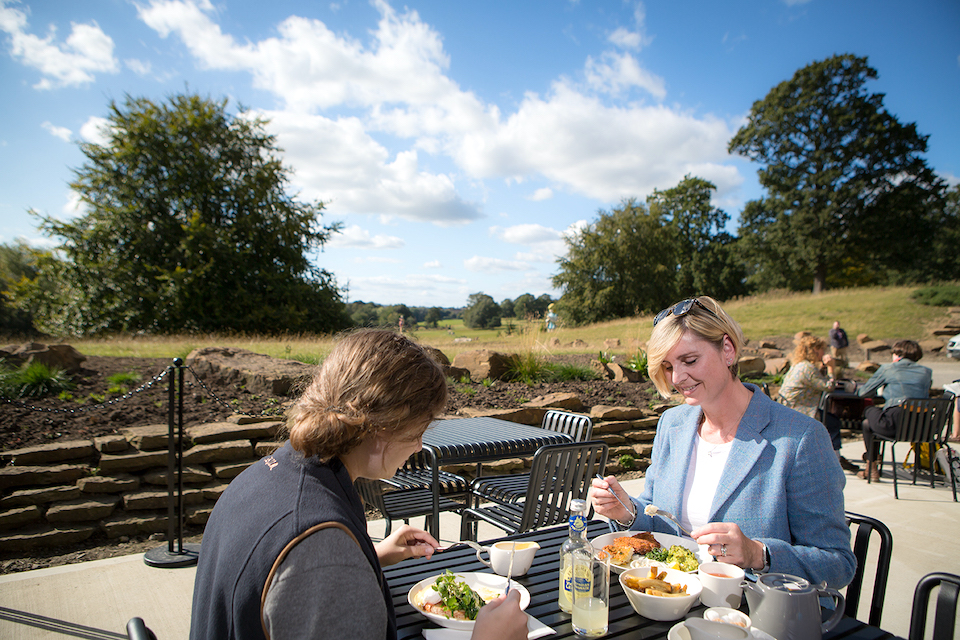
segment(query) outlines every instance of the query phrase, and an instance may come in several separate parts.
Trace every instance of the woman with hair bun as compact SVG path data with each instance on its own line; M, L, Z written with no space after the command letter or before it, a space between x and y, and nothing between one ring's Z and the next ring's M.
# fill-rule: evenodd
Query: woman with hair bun
M194 640L264 638L342 638L379 640L396 638L397 629L390 591L380 567L409 558L430 557L439 543L428 533L404 524L377 545L368 537L363 504L353 484L357 478L390 478L410 455L421 449L423 432L442 411L447 401L446 381L439 365L417 344L395 331L362 330L347 335L338 342L296 404L289 421L289 441L277 451L255 463L233 480L219 499L206 526L195 581L190 637ZM519 608L519 596L512 593L481 608L473 638L502 640L527 638L526 616Z
M713 298L702 296L681 301L657 314L648 347L648 373L663 397L669 397L674 390L683 396L683 404L665 411L659 422L641 496L631 499L613 476L594 480L589 494L596 512L631 530L679 533L670 521L644 512L649 506L675 514L697 543L706 546L716 559L756 572L776 571L841 588L851 581L856 565L844 512L843 488L846 479L832 451L829 435L820 423L771 400L758 387L739 381L739 357L745 341L741 329ZM613 488L622 503L607 491Z

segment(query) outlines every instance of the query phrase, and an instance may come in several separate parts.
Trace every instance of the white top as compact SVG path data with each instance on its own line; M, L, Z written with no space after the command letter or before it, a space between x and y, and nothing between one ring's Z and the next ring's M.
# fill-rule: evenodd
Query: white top
M692 530L708 523L713 501L723 470L732 447L733 441L723 444L712 444L707 442L698 434L697 443L690 460L684 491L680 521L686 529Z

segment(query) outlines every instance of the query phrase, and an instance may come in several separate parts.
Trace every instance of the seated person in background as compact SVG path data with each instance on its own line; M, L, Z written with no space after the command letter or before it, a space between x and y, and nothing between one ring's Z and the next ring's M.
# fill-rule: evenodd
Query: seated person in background
M381 568L409 558L430 557L439 543L430 534L405 524L377 545L368 537L362 501L353 484L358 477L376 479L392 477L409 456L421 449L423 432L445 407L448 387L441 368L425 350L398 332L382 330L361 330L347 335L338 342L296 404L289 420L289 439L279 450L247 468L226 487L207 524L195 580L190 637L195 640L314 638L348 638L352 640L396 640L398 627L392 598ZM473 640L526 640L527 616L519 607L519 593L514 591L481 607L472 636Z
M648 505L674 513L696 540L721 562L732 563L745 569L786 573L839 588L851 582L856 564L844 515L843 487L846 482L823 424L775 402L755 386L740 382L738 360L745 341L739 325L710 297L703 296L682 301L657 314L648 347L648 371L662 397L669 397L674 389L685 402L664 412L658 424L642 495L631 499L613 475L593 481L588 495L597 513L627 529L679 533L671 522L643 513ZM623 503L608 492L611 488Z
M830 361L830 357L824 354L826 345L824 340L815 336L802 336L791 356L791 367L785 376L779 392L785 405L815 419L822 421L830 436L833 447L842 468L848 471L860 471L858 467L840 455L841 441L840 431L841 427L840 417L825 410L822 419L819 411L822 394L826 391L833 391L838 384L834 378L827 378L820 369ZM848 391L855 391L855 383L848 380L844 389Z
M892 362L881 366L865 384L858 389L858 394L864 397L872 395L882 386L884 402L882 407L871 406L866 409L862 427L866 451L864 457L868 467L856 475L861 478L879 481L880 475L878 461L879 443L874 441L874 434L893 437L903 401L909 398L927 398L932 384L932 369L916 364L923 356L922 350L917 342L910 340L902 340L895 343L893 349Z

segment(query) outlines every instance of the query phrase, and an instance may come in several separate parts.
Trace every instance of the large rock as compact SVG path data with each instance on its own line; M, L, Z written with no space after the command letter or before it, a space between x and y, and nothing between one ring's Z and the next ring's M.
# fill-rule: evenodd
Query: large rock
M86 360L85 356L71 346L66 344L48 345L41 343L28 343L20 345L11 345L0 349L0 359L8 359L19 365L37 362L45 364L49 367L62 369L70 373L78 372L81 368L81 363Z
M23 466L42 464L47 464L92 457L95 451L92 439L79 441L68 441L39 445L13 450L9 450L0 454L0 459L11 460L14 465Z
M463 352L457 355L452 363L454 367L466 369L470 372L471 379L478 380L490 379L495 380L501 379L508 371L517 358L516 354L506 354L485 349Z
M520 406L527 408L559 408L577 412L584 410L584 405L577 393L559 392L536 397Z
M744 376L759 375L763 373L765 369L765 362L763 358L758 356L744 356L739 359L739 368L740 374Z
M193 350L187 357L186 363L194 373L204 380L215 381L219 384L243 384L249 392L276 395L286 395L308 382L315 371L315 367L296 361L276 358L236 348L224 347L207 347Z

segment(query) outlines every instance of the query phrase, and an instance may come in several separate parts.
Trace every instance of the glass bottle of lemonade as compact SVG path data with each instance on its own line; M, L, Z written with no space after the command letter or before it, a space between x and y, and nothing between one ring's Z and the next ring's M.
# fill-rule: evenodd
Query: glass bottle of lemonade
M572 613L572 589L577 588L575 584L578 579L582 583L577 586L583 590L586 586L583 581L592 581L592 575L574 575L573 554L577 553L592 558L594 551L592 546L586 537L586 522L587 504L585 500L575 499L570 502L569 531L569 536L560 549L561 563L560 562L558 604L563 612Z

